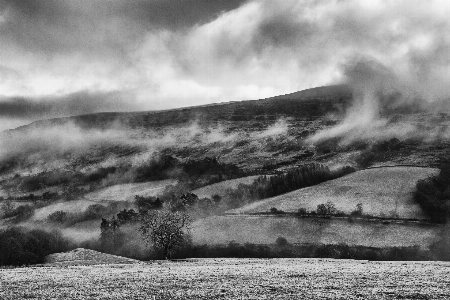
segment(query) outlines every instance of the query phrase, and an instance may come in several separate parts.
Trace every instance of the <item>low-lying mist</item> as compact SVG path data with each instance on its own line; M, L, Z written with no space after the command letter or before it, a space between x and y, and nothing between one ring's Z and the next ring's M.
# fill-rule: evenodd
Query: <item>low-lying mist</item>
M386 140L391 138L406 139L417 139L428 141L450 138L449 123L439 119L438 113L450 113L450 91L442 79L442 85L438 85L429 78L415 74L410 74L402 70L391 69L372 59L359 58L344 65L345 83L350 86L353 94L353 103L348 109L344 120L334 127L318 132L308 139L310 143L315 143L332 138L340 138L340 144L345 145L357 141L373 141ZM417 119L412 118L408 119L404 116L413 113L431 114L426 123L418 124Z
M151 129L130 128L118 123L104 129L82 127L70 121L53 124L49 123L43 126L29 126L2 133L0 141L0 175L3 179L17 181L10 184L20 187L17 175L30 177L46 173L47 181L65 181L70 177L75 177L80 173L89 178L106 177L102 186L130 182L134 180L130 171L143 165L151 164L164 158L166 153L181 153L180 159L191 159L191 153L195 153L200 159L203 152L212 157L219 156L224 148L231 149L237 145L244 145L248 142L254 141L257 146L273 138L287 137L289 127L289 120L282 118L253 129L232 127L228 124L217 123L205 124L198 120L194 120L185 124L176 126L167 126Z

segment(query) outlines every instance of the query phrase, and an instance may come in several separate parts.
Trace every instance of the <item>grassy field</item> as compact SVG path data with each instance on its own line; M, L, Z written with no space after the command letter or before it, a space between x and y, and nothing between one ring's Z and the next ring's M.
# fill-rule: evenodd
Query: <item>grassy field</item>
M71 201L64 201L53 203L47 206L41 208L37 208L32 218L33 221L39 221L44 220L51 214L57 211L64 211L70 213L80 213L85 211L90 205L99 204L101 203L88 200L75 200Z
M380 262L322 259L202 259L172 262L158 261L147 264L127 264L59 267L39 267L8 269L0 269L0 299L167 299L448 299L450 287L449 263L439 262Z
M362 203L364 214L376 216L393 216L396 212L400 218L426 218L421 209L413 200L412 196L417 181L437 173L438 169L415 167L385 167L362 170L337 179L325 182L318 185L301 189L285 194L253 203L246 206L229 211L237 214L244 213L267 212L273 207L288 212L295 212L300 208L304 208L310 211L315 210L319 204L329 201L333 202L338 210L350 213L358 203Z
M193 225L192 231L194 243L222 244L234 241L241 243L267 244L274 243L278 236L283 236L291 243L347 244L373 247L400 246L404 247L418 245L424 247L435 241L441 227L415 224L385 224L378 222L367 222L359 221L351 223L344 219L319 219L269 216L216 216L197 221Z
M223 196L227 189L236 189L239 184L244 184L249 185L253 183L259 176L249 176L245 177L234 179L224 181L206 186L192 191L195 194L200 198L204 198L205 197L210 198L214 195L218 195Z
M134 201L134 195L147 196L155 196L162 193L168 185L175 185L178 180L168 179L169 180L154 181L142 183L137 183L121 184L108 187L85 195L86 199L94 201Z

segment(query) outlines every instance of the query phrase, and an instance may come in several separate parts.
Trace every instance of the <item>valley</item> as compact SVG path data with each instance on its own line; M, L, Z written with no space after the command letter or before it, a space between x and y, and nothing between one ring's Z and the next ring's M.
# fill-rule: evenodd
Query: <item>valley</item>
M442 226L429 221L428 216L413 199L417 182L439 174L439 159L450 154L449 116L443 113L435 114L418 110L402 112L389 110L383 122L371 132L353 130L341 136L323 138L327 133L346 124L347 112L352 102L352 94L346 86L332 86L312 89L282 96L259 100L226 103L155 112L117 113L104 113L41 121L2 133L2 144L9 143L10 151L0 153L0 190L3 203L12 203L15 208L26 207L14 217L0 219L0 226L21 225L27 228L56 229L78 244L99 250L100 222L104 219L116 218L121 211L133 210L136 214L147 209L157 209L156 200L172 204L190 213L193 220L191 234L194 245L226 245L231 242L269 245L282 236L289 244L344 245L381 248L388 247L418 247L425 251L441 239ZM122 250L141 244L137 256L142 257L143 246L137 224L122 225L129 237ZM292 180L292 171L313 168L296 179L300 181L280 192L275 185ZM333 205L334 212L326 216L318 214L318 206Z

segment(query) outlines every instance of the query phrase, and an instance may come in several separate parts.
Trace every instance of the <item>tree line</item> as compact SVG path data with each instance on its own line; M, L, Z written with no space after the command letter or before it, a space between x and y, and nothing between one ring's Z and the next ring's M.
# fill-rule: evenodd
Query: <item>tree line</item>
M446 159L442 159L440 165L440 171L438 175L434 176L418 181L416 185L416 190L414 194L414 199L428 216L431 221L437 223L447 223L450 219L450 160Z

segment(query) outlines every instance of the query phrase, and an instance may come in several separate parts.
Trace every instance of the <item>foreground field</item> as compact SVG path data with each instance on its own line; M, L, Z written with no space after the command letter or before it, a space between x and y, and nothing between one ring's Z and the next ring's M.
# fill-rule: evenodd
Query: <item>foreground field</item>
M450 263L436 262L377 262L342 260L317 259L204 259L173 262L155 262L144 265L109 265L60 267L38 267L0 270L0 299L447 299L450 294Z

